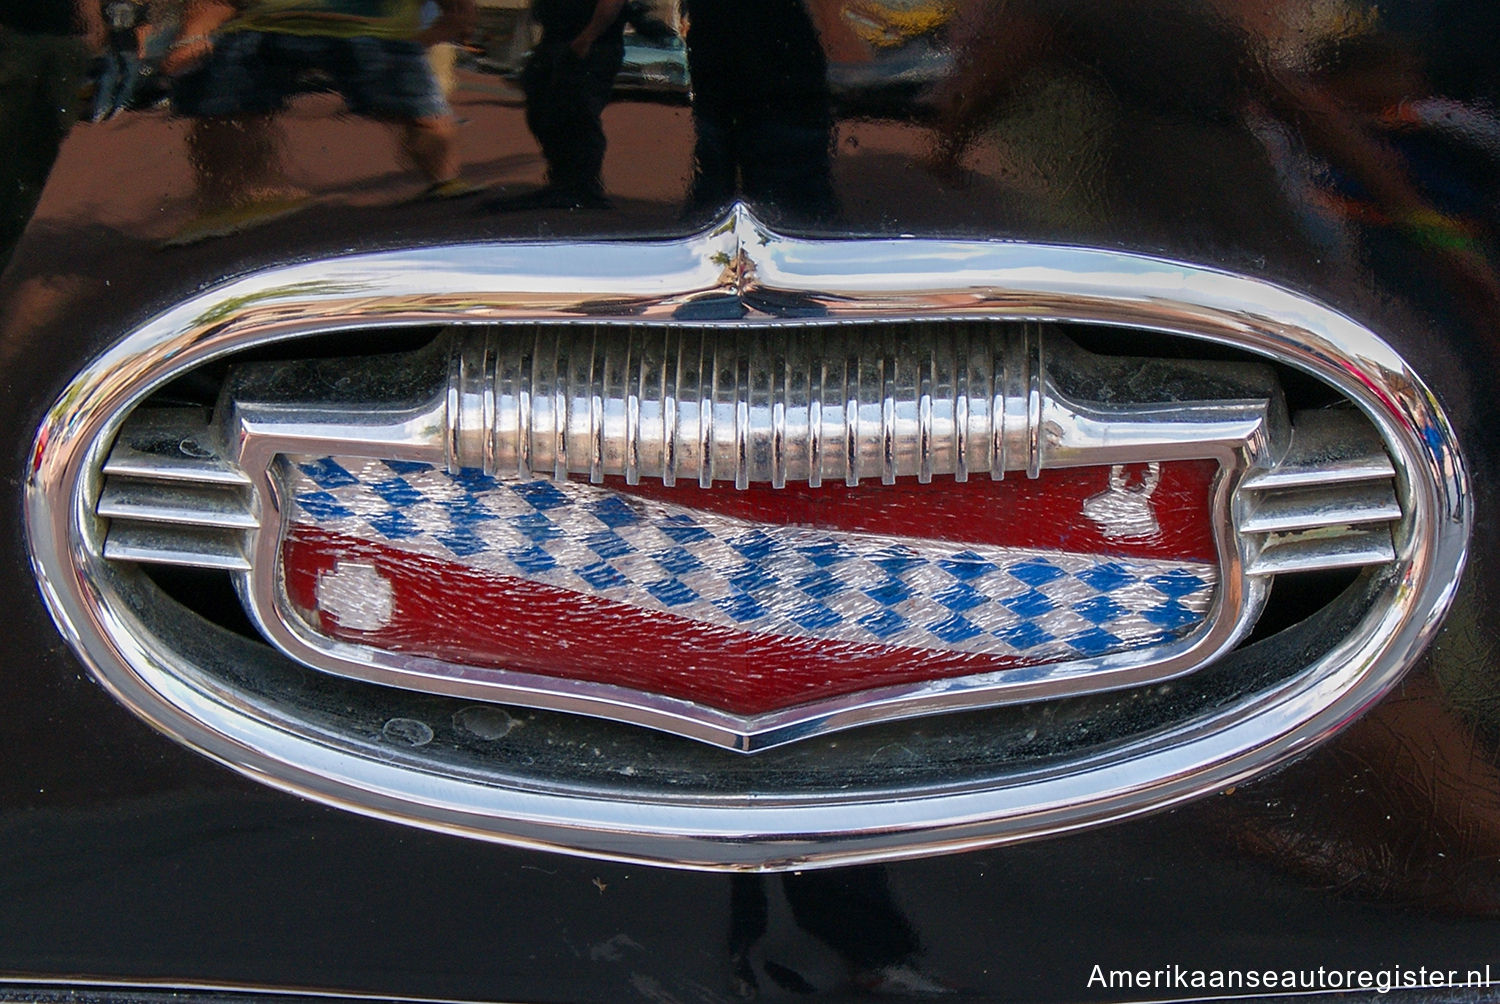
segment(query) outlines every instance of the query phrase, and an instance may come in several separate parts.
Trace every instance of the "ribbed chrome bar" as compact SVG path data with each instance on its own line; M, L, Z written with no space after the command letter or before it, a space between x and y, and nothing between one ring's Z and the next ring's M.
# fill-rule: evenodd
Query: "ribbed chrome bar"
M105 482L96 509L99 516L113 519L238 530L254 529L258 524L242 491L213 484L167 483L127 480L120 477L110 477Z
M247 535L258 526L249 477L221 456L216 435L201 408L183 407L137 411L120 431L103 467L104 476L95 508L96 515L110 521L102 550L106 558L140 563L176 565L239 572L251 569L246 547Z
M1332 481L1324 485L1261 492L1240 522L1240 530L1245 533L1271 533L1295 531L1330 525L1352 525L1387 522L1399 519L1402 514L1391 478L1381 481L1345 483Z
M520 476L586 474L595 483L616 475L633 484L645 478L696 480L700 485L804 482L921 479L986 471L996 480L1015 470L1040 470L1043 334L1037 325L949 326L887 331L877 340L839 328L747 331L729 339L700 329L536 328L529 331L467 332L454 339L447 399L449 464Z
M156 482L188 482L199 485L247 486L251 483L245 474L222 459L214 450L206 415L194 409L173 408L160 410L140 409L122 429L103 467L103 474Z
M251 564L245 552L243 535L207 528L180 526L113 524L106 538L103 553L107 559L238 572L250 571Z
M1246 491L1266 491L1362 481L1392 481L1395 469L1371 423L1357 411L1348 408L1308 411L1298 414L1286 456L1277 467L1250 473L1241 486Z
M1395 560L1393 528L1404 514L1397 493L1394 467L1371 424L1353 409L1303 411L1294 416L1290 448L1278 466L1250 473L1240 485L1235 526L1245 542L1248 574L1270 575L1388 563Z
M1256 575L1273 575L1384 564L1397 560L1390 526L1374 527L1346 527L1331 533L1324 530L1305 531L1269 535L1257 549L1252 545L1253 557L1247 564L1247 572Z

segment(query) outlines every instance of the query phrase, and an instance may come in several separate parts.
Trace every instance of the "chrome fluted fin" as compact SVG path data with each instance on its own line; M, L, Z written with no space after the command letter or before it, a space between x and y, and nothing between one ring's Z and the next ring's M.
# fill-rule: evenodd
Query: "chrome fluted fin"
M166 564L234 571L249 570L247 537L258 525L248 477L221 456L215 433L201 408L140 410L124 425L102 467L104 475L95 507L96 515L108 521L103 550L105 558L152 564Z
M1037 326L946 326L941 330L887 330L875 339L835 327L796 330L754 329L731 335L698 328L544 328L466 333L454 339L449 396L451 465L522 477L586 475L596 483L615 475L634 485L644 478L734 485L879 481L987 472L996 478L1026 466L1028 390L1041 379L1027 368L1039 359Z
M1078 405L1059 392L1046 367L1055 353L1085 368L1091 356L1038 324L918 323L859 330L836 326L746 328L734 333L697 327L539 326L465 331L452 336L447 415L447 466L523 478L585 476L595 483L614 475L633 485L643 479L735 484L844 483L949 476L961 481L985 472L992 478L1082 462L1080 451L1099 451L1106 443L1069 440L1049 428L1070 426ZM1272 409L1268 398L1237 415L1197 413L1164 418L1150 402L1107 408L1108 419L1151 413L1140 427L1180 440L1238 437L1227 426L1257 420ZM1069 421L1049 421L1061 408Z
M1235 520L1248 555L1247 570L1250 574L1269 575L1389 563L1396 557L1393 529L1403 517L1392 463L1371 424L1351 408L1302 412L1295 416L1290 446L1283 460L1274 467L1248 474L1241 485Z

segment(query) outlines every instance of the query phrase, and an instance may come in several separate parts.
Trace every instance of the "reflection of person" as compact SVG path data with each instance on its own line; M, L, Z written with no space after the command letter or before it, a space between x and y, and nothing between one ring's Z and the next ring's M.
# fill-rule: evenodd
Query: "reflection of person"
M105 49L94 102L92 120L99 122L127 108L133 99L142 66L149 29L147 0L101 0L101 14L108 31L108 43Z
M458 46L453 41L439 41L427 47L427 59L445 99L451 97L457 86L456 72L457 68ZM424 0L422 5L421 26L425 30L435 23L442 15L442 10L436 0Z
M848 981L854 988L877 995L930 996L954 992L948 985L924 973L916 964L921 948L916 933L894 900L883 867L855 866L837 870L785 874L778 877L797 932L773 931L779 922L770 907L771 884L778 879L769 876L739 875L732 877L729 948L742 995L755 995L764 979L773 985L765 988L806 995L818 991L822 975L804 967L804 960L778 957L776 942L787 937L796 943L804 933L812 935L835 952L848 968Z
M424 45L460 38L476 17L473 0L440 0L441 15L427 29L420 28L421 0L207 0L191 0L179 37L163 63L164 72L181 74L172 92L175 110L196 119L189 142L198 173L202 208L219 216L202 222L208 229L193 236L209 236L217 226L233 230L260 214L284 211L296 197L273 181L274 143L269 131L271 116L305 85L309 72L325 75L353 113L394 123L403 150L429 181L429 196L464 194L452 115L425 57Z
M1034 211L1083 238L1128 228L1142 239L1164 243L1188 253L1196 242L1291 250L1283 236L1296 225L1262 144L1246 123L1247 110L1273 85L1273 73L1245 19L1231 14L1239 0L1016 0L1003 4L966 0L951 28L954 71L930 93L934 147L926 165L951 183L964 184L966 152L982 141L1012 162L1011 177L1035 194ZM1265 2L1245 5L1262 12Z
M526 100L526 123L538 142L547 164L547 184L543 189L518 198L496 200L491 209L554 208L608 208L601 176L606 146L601 116L611 96L614 80L623 60L624 0L532 0L532 16L542 29L542 37L522 72L521 81Z
M697 137L694 156L695 170L689 201L691 209L718 209L740 194L798 218L827 218L834 209L830 155L832 122L826 60L820 41L801 0L757 0L753 3L730 3L723 0L685 0L689 68L694 90L693 113Z
M0 4L0 148L6 152L0 160L0 269L5 265L37 203L61 143L76 114L78 86L86 68L87 52L83 37L98 51L107 42L97 0L76 0L72 5L60 2L32 2Z

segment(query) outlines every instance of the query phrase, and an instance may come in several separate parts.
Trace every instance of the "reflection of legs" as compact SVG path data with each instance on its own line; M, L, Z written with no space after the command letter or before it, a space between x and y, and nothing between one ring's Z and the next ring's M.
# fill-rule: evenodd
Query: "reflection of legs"
M114 105L117 110L127 110L134 99L136 90L140 81L141 61L135 51L127 50L121 53L122 72L123 76L116 95Z
M689 198L689 208L694 209L717 209L728 205L737 191L738 174L737 165L739 157L734 147L735 135L733 128L720 118L704 114L695 114L696 138L694 153L694 171Z
M133 99L140 72L140 60L133 50L111 50L105 53L97 87L91 120L99 122L116 112L127 109Z
M279 183L276 153L276 138L270 114L202 118L194 122L188 136L189 154L196 174L198 207L203 210L234 206L290 194L285 185Z
M588 195L603 195L602 172L607 140L602 125L602 114L613 86L614 67L605 70L597 53L591 53L587 61L573 66L568 90L570 129L568 155L559 166L560 181L566 188Z
M548 165L548 182L555 182L555 165L565 157L566 135L566 117L565 104L559 92L555 67L560 55L554 50L543 49L534 53L522 77L525 94L525 122L535 138Z
M116 106L116 95L120 87L124 71L122 54L118 50L110 49L103 56L99 75L96 85L96 91L91 121L98 122L103 121Z
M597 44L586 60L579 61L564 49L550 48L537 52L523 77L527 97L526 120L548 164L548 181L550 186L587 199L603 199L601 172L607 142L600 118L608 101L620 60L620 48Z
M329 74L352 113L394 123L401 150L434 187L456 181L461 169L455 120L425 51L416 42L357 37L348 39L322 39L305 56L308 63Z
M402 149L428 179L435 183L448 181L457 177L461 167L458 153L456 127L451 116L445 115L440 117L420 118L401 123L398 127Z
M779 116L752 116L744 125L737 145L744 192L749 198L769 202L783 212L809 220L826 219L832 215L836 204L832 182L830 153L831 123L799 122L794 115Z
M0 125L0 217L0 270L5 266L40 197L63 138L72 123L77 103L78 84L86 65L86 52L80 40L68 37L26 35L0 26Z
M188 134L189 155L196 175L198 213L167 239L166 246L180 245L240 231L295 212L307 204L306 192L289 185L281 178L277 154L277 136L269 113L225 116L209 116L195 120Z
M761 875L735 874L730 877L730 927L728 939L728 947L737 967L742 965L751 947L765 935L768 921L768 905L765 889L766 877Z
M426 56L443 98L449 98L457 88L456 72L457 66L458 46L452 43L437 43L427 49Z
M166 240L169 246L237 232L295 211L307 203L307 193L288 185L282 177L279 152L283 144L271 118L296 88L300 72L308 68L306 53L295 47L307 40L244 30L230 33L217 42L207 62L177 79L173 89L174 110L192 120L187 141L189 158L195 172L197 214Z
M857 866L844 869L783 875L784 888L794 916L802 929L827 943L860 970L873 970L906 962L916 955L920 947L916 934L896 904L888 886L885 869L875 866Z
M730 112L723 115L695 114L697 137L694 153L694 173L689 198L689 208L700 210L727 205L738 191L752 201L766 203L778 211L804 220L826 220L832 216L837 205L832 182L830 152L831 125L812 121L800 123L794 115L770 116L757 111Z
M762 875L737 874L730 876L730 923L728 943L735 996L748 999L757 995L758 979L750 960L750 950L766 935L768 924L767 877Z

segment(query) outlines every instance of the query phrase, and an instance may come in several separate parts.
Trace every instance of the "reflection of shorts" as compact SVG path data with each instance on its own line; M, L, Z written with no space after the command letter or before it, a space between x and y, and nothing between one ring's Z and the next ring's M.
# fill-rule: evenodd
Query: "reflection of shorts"
M402 120L437 118L450 112L420 45L416 41L361 37L304 36L270 32L238 31L216 36L212 53L202 66L175 81L173 92L174 110L183 115L202 117L267 113L285 108L288 97L304 91L332 89L341 95L353 113L379 118Z

